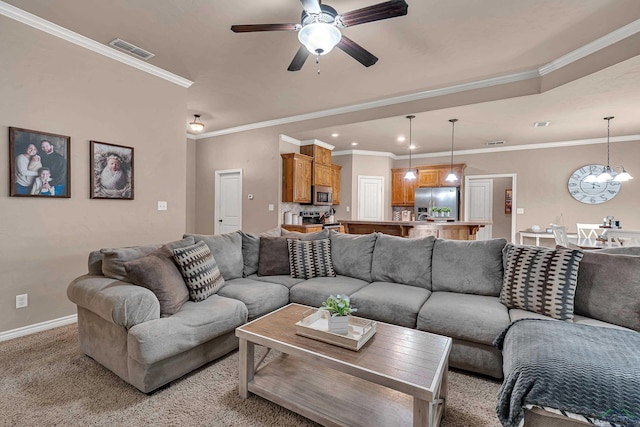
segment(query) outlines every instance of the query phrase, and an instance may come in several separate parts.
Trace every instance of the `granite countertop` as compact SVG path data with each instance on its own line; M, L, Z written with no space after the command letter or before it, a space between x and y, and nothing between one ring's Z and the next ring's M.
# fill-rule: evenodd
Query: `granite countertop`
M441 220L437 221L377 221L351 220L337 220L341 223L362 224L377 224L388 225L411 226L430 226L434 225L443 226L457 226L464 225L462 226L488 225L492 224L492 221L445 221Z

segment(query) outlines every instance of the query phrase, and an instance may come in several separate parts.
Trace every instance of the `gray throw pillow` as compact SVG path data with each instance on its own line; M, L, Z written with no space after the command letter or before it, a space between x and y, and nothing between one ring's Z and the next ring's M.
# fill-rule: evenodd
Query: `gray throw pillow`
M163 244L155 244L151 245L126 247L118 248L104 248L99 251L102 253L102 272L104 276L123 281L130 281L127 275L124 265L125 262L143 257L160 248ZM182 247L194 244L193 238L184 238L180 240L167 243L167 246L172 249L178 247Z
M431 261L435 238L431 236L419 238L409 238L380 234L376 238L373 254L371 272L372 281L391 282L415 286L431 290L431 282L432 270Z
M157 298L160 304L160 313L161 317L166 317L174 314L179 311L183 304L189 300L189 293L182 276L174 261L173 252L168 246L164 245L162 247L146 256L130 261L124 263L125 270L132 283L146 288L152 291Z
M373 233L366 235L360 235L331 232L330 236L333 264L336 274L343 275L363 280L368 282L372 282L371 272L372 268L372 261L375 243L377 238L377 233Z
M307 241L302 241L294 239L287 239L288 250L290 265L291 277L296 278L310 279L316 277L335 277L336 274L333 268L331 255L330 240L326 239Z
M507 243L506 239L501 238L482 241L472 241L437 239L433 247L432 268L432 290L491 296L499 296L503 282L503 250Z
M640 332L640 256L636 256L604 253L600 251L585 251L579 266L575 302L575 313L636 330Z
M190 297L193 301L198 302L203 301L220 290L224 284L224 279L209 248L206 243L200 241L194 245L182 248L173 249L174 258L181 272L189 292Z
M248 233L241 231L242 239L243 270L243 277L247 277L258 272L259 259L260 238L264 236L281 236L281 227L277 227L259 234L252 233Z
M242 277L243 273L242 233L239 230L231 233L212 235L187 234L183 237L193 237L196 242L203 241L208 245L211 252L216 261L221 273L225 280L229 280Z
M289 252L286 237L279 237L265 236L260 238L260 243L258 272L258 276L290 275L290 269Z
M519 308L561 320L572 320L574 316L574 299L580 261L583 257L583 252L579 250L564 249L550 250L552 249L530 246L517 246L509 243L505 249L506 257L506 266L504 274L503 286L500 295L500 301L509 308Z

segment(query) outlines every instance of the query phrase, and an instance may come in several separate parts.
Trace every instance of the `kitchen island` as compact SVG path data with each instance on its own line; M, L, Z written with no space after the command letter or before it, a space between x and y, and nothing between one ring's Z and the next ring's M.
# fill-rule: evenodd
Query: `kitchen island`
M380 232L386 234L404 237L413 237L434 236L438 238L454 240L475 240L478 230L486 225L492 224L492 221L475 221L471 222L459 221L374 221L346 220L340 220L340 222L345 228L345 233L356 234L369 234L373 232Z

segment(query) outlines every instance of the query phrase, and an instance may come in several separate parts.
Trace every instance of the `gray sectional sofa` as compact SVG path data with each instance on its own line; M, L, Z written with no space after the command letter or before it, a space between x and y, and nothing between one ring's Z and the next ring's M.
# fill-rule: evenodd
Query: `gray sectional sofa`
M318 307L331 294L348 294L359 316L448 336L453 339L450 366L498 378L503 377L503 357L493 342L514 320L525 317L545 317L522 309L508 309L499 299L503 281L505 240L457 241L429 237L408 239L383 234L355 235L323 232L304 234L275 229L262 235L240 232L218 235L185 235L183 241L171 243L175 245L204 241L210 249L226 282L219 291L202 302L186 301L175 314L161 317L160 304L153 291L128 282L123 263L147 255L161 245L93 251L89 257L89 272L73 281L68 288L68 298L77 305L80 346L82 351L146 394L235 349L239 343L234 335L234 328L292 302ZM303 239L330 238L332 261L336 276L301 279L284 274L260 275L267 263L271 266L287 262L273 245L284 237ZM581 286L586 290L576 297L575 323L621 328L628 323L619 316L626 316L602 308L608 302L592 300L602 297L604 291L583 274ZM634 316L640 316L637 299L629 308ZM115 268L125 275L113 274Z

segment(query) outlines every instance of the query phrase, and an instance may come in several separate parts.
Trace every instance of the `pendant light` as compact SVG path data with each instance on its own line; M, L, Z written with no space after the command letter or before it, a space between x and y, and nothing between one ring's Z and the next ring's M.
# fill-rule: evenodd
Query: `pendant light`
M446 178L445 181L449 182L453 182L458 181L458 177L454 174L453 169L453 161L454 139L454 133L455 123L459 120L457 119L451 119L448 121L452 123L452 130L451 149L450 170L450 172Z
M415 117L415 115L409 115L405 117L409 120L410 124L409 141L409 168L406 173L404 177L405 180L413 180L417 178L417 174L412 167L412 159L411 155L412 149L412 121Z
M592 182L607 183L612 181L619 182L625 182L634 178L625 170L623 166L620 167L622 173L616 173L615 170L610 167L610 122L615 116L610 116L603 119L607 121L607 163L602 172L596 176L594 172L585 179L585 182Z
M191 122L189 124L192 130L196 132L199 132L203 130L205 126L204 125L200 120L200 115L196 114L194 116L194 120Z

